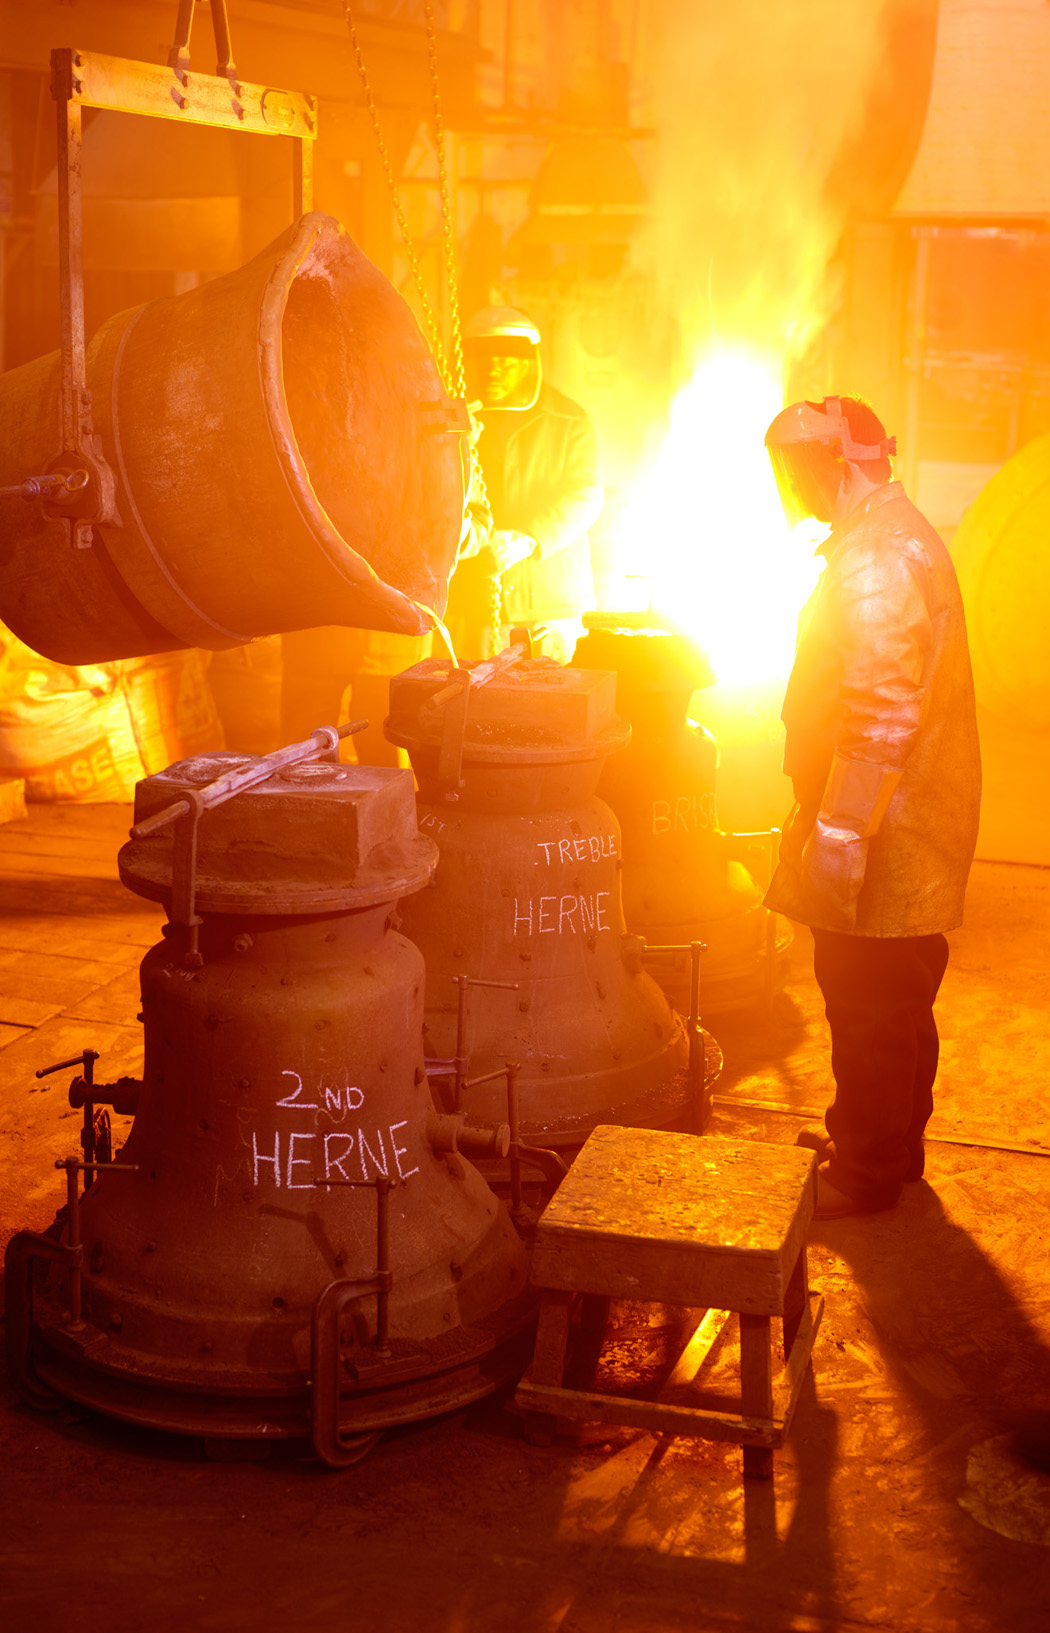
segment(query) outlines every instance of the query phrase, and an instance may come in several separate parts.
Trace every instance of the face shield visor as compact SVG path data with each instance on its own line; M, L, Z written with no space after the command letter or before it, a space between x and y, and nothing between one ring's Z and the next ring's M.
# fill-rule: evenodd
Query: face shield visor
M809 518L827 524L833 521L833 505L841 475L841 465L826 445L810 443L766 445L769 455L781 503L789 529Z
M539 349L530 339L514 335L494 335L467 339L463 348L468 394L471 401L480 402L483 411L504 411L523 412L533 407L539 394L541 375Z
M896 439L882 434L877 442L862 443L854 439L841 397L828 396L820 403L804 400L789 405L777 415L767 431L766 442L784 513L790 527L810 517L823 524L833 524L844 479L848 480L847 465L868 466L885 461L896 452ZM870 479L879 481L890 479L887 471ZM882 425L871 416L879 433Z

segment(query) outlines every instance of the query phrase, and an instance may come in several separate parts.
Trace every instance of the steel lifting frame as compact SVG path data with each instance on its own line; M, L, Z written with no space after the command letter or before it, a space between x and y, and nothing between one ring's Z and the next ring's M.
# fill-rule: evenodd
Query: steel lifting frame
M59 247L61 334L60 449L45 478L36 478L47 514L66 520L74 547L90 548L94 523L119 524L113 475L94 432L86 371L81 170L82 108L87 107L161 118L184 123L291 139L294 219L313 208L313 144L317 134L317 101L309 94L239 81L233 60L225 0L210 0L218 62L215 74L191 73L189 47L196 0L180 0L176 37L166 66L62 47L51 52L51 90L57 106Z

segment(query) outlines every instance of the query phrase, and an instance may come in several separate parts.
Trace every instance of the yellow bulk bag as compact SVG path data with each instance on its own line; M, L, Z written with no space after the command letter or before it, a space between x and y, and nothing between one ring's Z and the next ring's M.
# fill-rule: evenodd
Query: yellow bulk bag
M28 800L95 803L132 801L137 781L176 760L223 747L222 730L205 677L201 653L192 650L88 666L61 666L43 658L0 626L0 778L24 778Z
M991 479L965 514L952 543L952 554L963 594L978 701L988 712L1020 728L1042 732L1050 730L1050 435L1041 436L1024 447Z

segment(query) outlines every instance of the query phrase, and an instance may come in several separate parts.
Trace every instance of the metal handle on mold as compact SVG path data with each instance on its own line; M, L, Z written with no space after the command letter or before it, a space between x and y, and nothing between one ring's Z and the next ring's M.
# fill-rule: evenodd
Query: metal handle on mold
M129 836L134 840L144 840L174 822L170 920L189 929L189 944L183 961L187 968L199 968L202 962L199 946L200 916L196 913L197 843L200 818L206 810L213 809L287 767L316 760L335 751L339 741L368 727L368 719L361 718L339 727L321 726L307 739L288 746L229 771L202 788L188 789L184 796L133 826Z

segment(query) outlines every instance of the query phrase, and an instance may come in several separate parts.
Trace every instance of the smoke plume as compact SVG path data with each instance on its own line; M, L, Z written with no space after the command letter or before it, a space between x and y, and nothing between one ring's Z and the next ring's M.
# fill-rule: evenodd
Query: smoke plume
M826 313L826 268L844 224L844 205L826 185L838 152L863 120L865 104L881 63L885 42L886 0L673 0L653 0L656 151L651 220L636 246L636 263L654 277L661 300L678 323L685 366L711 345L746 345L785 362L798 355Z

